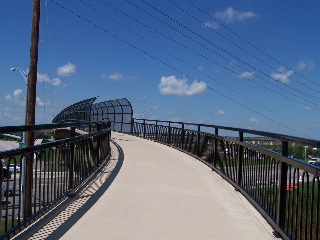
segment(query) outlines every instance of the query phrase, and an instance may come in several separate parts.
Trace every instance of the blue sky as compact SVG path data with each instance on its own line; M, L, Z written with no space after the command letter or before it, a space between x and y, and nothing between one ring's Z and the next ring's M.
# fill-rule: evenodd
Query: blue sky
M319 81L320 47L319 42L320 2L311 0L304 1L252 0L232 1L190 0L119 0L115 1L83 0L42 0L38 71L36 123L50 123L54 116L64 108L76 102L89 98L99 96L98 102L115 99L126 98L132 103L135 117L142 117L144 111L151 109L145 113L145 118L211 124L267 131L309 138L319 139L320 128L319 107L320 79ZM14 67L28 72L31 30L32 1L20 0L3 1L1 3L0 28L1 50L0 67L0 125L19 125L24 123L26 88L22 74L8 70Z

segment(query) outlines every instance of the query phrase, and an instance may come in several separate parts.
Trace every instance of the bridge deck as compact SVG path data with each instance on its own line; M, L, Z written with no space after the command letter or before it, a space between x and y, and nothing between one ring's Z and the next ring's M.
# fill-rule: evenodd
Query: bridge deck
M255 239L273 239L272 230L266 222L245 199L218 175L206 166L188 155L167 146L120 133L112 133L112 137L115 142L112 147L112 158L110 163L95 182L73 204L81 205L71 216L49 230L39 231L32 239L140 239L185 239ZM69 207L66 211L72 212ZM114 168L112 174L110 168Z

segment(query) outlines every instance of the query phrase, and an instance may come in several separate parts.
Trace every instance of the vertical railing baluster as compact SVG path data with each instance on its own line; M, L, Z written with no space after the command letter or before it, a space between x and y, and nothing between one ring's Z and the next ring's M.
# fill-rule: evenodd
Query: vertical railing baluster
M239 145L238 160L238 175L237 182L240 189L242 182L243 161L243 145ZM242 142L243 142L243 132L239 132L239 141Z
M200 133L200 125L198 125L197 134L197 150L196 151L198 157L200 154L200 136L201 138Z
M213 166L216 168L219 155L218 150L218 139L219 129L217 128L215 128L215 135L216 137L214 139L214 151L213 162Z
M171 126L169 121L168 130L168 138L167 143L170 144L171 142Z
M69 172L69 192L70 190L72 191L74 187L74 167L75 149L75 142L73 141L70 145L70 158L69 165L70 163ZM75 127L71 127L71 137L75 137Z
M279 186L278 205L278 210L277 217L278 215L278 220L277 224L280 229L283 229L285 224L285 218L286 212L285 214L286 206L286 197L287 179L287 175L288 167L287 163L286 163L282 161L280 167ZM282 156L288 157L288 141L283 140L285 141L282 141Z
M147 137L146 136L146 121L147 120L143 119L143 138Z
M181 138L180 148L183 149L184 144L185 140L185 127L184 123L182 123L182 127Z

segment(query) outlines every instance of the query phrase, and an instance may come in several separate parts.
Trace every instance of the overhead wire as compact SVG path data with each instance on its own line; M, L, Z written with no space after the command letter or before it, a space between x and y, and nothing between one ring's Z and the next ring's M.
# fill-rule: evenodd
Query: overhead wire
M221 47L209 40L207 38L196 32L187 26L159 9L148 2L144 0L139 0L141 1L151 8L158 12L173 22L190 32L201 39L208 43L212 46L223 52L228 55L233 57L237 60L246 65L266 76L269 78L271 78L285 87L290 89L303 95L307 96L311 98L317 102L319 101L318 97L313 96L301 90L288 85L275 78L272 77L260 70L243 60L237 57L233 54ZM203 23L201 21L192 15L188 13L189 17L190 16L197 21L201 23ZM299 83L313 91L320 92L303 84L299 82L297 83ZM223 34L217 33L221 36L226 40L233 43L232 41L222 35ZM171 3L182 10L184 10L177 5L178 4L171 2L173 1L168 1ZM235 45L244 51L246 51L235 43L233 44ZM255 56L249 53L251 57ZM269 82L267 83L271 84L273 83Z
M299 126L302 127L307 128L306 127L302 125L286 117L281 115L274 111L268 108L267 108L246 96L239 93L225 84L221 83L221 82L216 80L212 77L189 64L180 58L153 43L145 38L139 34L135 32L119 22L110 17L96 8L91 5L90 5L83 0L79 0L92 9L96 11L105 17L114 22L123 28L137 36L153 46L164 52L175 59L183 63L189 67L190 68L198 72L208 78L212 80L214 80L225 88L242 97L246 99L264 109L278 116ZM138 20L133 18L120 10L115 8L109 4L108 5L108 6L113 8L113 9L118 11L128 17L129 17L143 25L155 31L155 32L159 32L158 31L145 24ZM202 84L202 83L194 78L189 77L192 79L197 82ZM166 37L175 42L177 42L176 41L166 36ZM183 46L191 50L192 50L185 46ZM205 57L200 54L199 55L203 57ZM212 88L207 86L208 88L210 89ZM100 0L98 1L102 1L104 0ZM161 35L163 35L162 32ZM312 129L306 128L309 129L310 130Z
M102 0L97 0L117 11L127 17L128 17L138 23L151 30L164 37L193 53L198 55L226 70L240 77L242 75L216 61L197 52L191 48L166 35L154 28L125 13L121 10ZM314 98L315 102L309 100L305 98L294 93L288 92L288 90L282 88L270 82L268 83L278 88L294 96L292 97L288 96L274 90L268 87L263 85L256 81L247 77L241 77L247 80L254 84L266 89L281 96L301 104L305 106L314 105L319 102ZM188 36L182 32L164 22L160 19L147 12L128 0L124 0L134 6L138 9L142 11L169 27L176 31L185 37L189 39L198 44L207 50L219 56L227 61L231 61L221 55L217 53L196 40ZM267 80L257 75L254 75L258 78L262 80L267 82ZM237 64L234 64L245 71L248 71L246 69ZM211 80L218 81L212 77ZM304 100L305 102L300 101ZM309 104L305 103L308 102Z
M288 69L292 69L286 65L275 58L243 37L231 29L226 26L226 25L219 21L210 14L209 14L197 5L189 0L186 1L196 9L201 12L205 15L213 20L225 29L227 30L240 39L266 56ZM240 49L244 52L248 54L252 57L269 67L278 72L279 72L277 69L273 68L273 67L249 52L234 42L227 38L217 31L211 28L209 28L221 37ZM320 86L320 84L308 78L307 78L298 72L294 71L297 75L310 82L318 86ZM170 0L170 2L192 17L194 17L194 16L172 1ZM314 92L320 93L317 89L312 88L296 80L295 81L305 87L309 88L312 91L316 91ZM289 76L289 79L294 80L293 78Z
M181 74L195 81L199 82L199 81L180 70L172 66L142 49L125 40L113 33L109 31L95 23L85 18L79 14L67 8L53 0L49 0L52 2L63 9L76 16L86 22L92 25L102 31L108 34L124 43L137 50L155 60ZM209 89L226 98L232 101L253 112L269 120L290 130L299 134L306 136L308 136L300 132L295 129L291 128L284 124L280 123L261 113L245 105L221 92L206 85ZM79 1L83 2L82 0Z

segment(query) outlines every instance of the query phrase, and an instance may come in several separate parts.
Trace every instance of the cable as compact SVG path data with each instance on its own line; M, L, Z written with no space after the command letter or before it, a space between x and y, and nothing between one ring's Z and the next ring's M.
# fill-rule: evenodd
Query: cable
M215 21L216 22L224 28L254 48L265 55L273 60L282 66L283 66L288 69L290 69L290 68L275 58L250 42L232 30L212 16L193 3L189 0L187 0L187 2L204 14ZM245 50L241 47L235 43L231 41L218 32L211 28L210 29L220 36L240 49L264 64L269 67L278 72L280 72L278 70L272 67L266 63ZM294 71L296 74L305 79L318 86L320 86L320 84L309 79L295 71ZM318 93L320 93L320 92L313 88L310 88L302 83L301 83L297 81L297 83L309 88L309 89ZM183 11L187 12L180 7L179 8ZM170 2L175 5L172 1L170 1ZM290 78L290 79L294 80L291 78Z
M233 57L240 61L244 64L248 66L249 66L255 70L268 77L271 77L267 74L266 74L242 60L231 53L215 44L211 41L199 34L194 31L187 26L160 10L144 0L140 0L148 6L166 17L172 21L185 29L198 37L208 43L212 46L219 49L221 51L222 51L228 55ZM284 86L291 89L292 90L300 93L300 94L308 96L317 102L319 101L319 99L299 89L297 89L286 84L282 82L277 79L274 78L272 79ZM232 43L244 51L246 51L225 37L224 36L222 37L226 40ZM312 90L320 93L320 91L316 91L315 89L307 87L305 84L304 86ZM182 10L180 7L171 1L170 1L172 4L176 6ZM196 20L201 23L201 21L194 17L192 18L196 19ZM193 16L190 13L189 16ZM252 57L254 56L249 53ZM213 53L217 54L216 52Z
M129 18L149 29L166 38L182 47L215 64L240 77L240 74L221 64L203 55L184 45L172 38L164 34L131 16L116 8L102 0L98 0L101 2ZM244 77L243 78L257 85L277 94L281 96L306 106L308 106L308 104L301 101L301 99L311 104L312 105L314 105L318 103L317 99L313 99L316 101L314 102L310 101L310 100L290 92L288 92L288 90L282 88L264 79L259 76L255 75L258 78L266 82L267 82L275 87L280 89L294 96L296 98L292 98L288 96L282 94L263 85L258 82L254 81L250 78ZM218 53L217 53L208 48L199 42L189 37L183 33L168 25L159 19L150 14L137 6L131 2L127 0L124 0L136 7L140 10L143 11L169 27L173 29L189 39L195 42L206 49L207 50L216 54L223 58L227 61L230 61ZM249 71L248 70L236 64L234 64L245 71ZM217 81L213 77L212 80ZM105 14L104 15L107 17Z
M170 65L158 58L152 55L140 48L123 39L107 30L87 19L78 14L71 10L54 1L55 0L51 0L51 2L52 2L63 9L76 16L86 22L92 25L102 31L108 34L126 44L142 53L159 62L164 65L181 74L195 81L200 82L186 74L180 70ZM271 121L292 131L300 134L306 136L308 136L302 133L298 131L276 121L265 115L260 113L255 110L252 109L224 94L210 87L207 88L210 89L220 95L230 100L247 109Z

